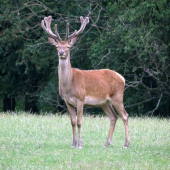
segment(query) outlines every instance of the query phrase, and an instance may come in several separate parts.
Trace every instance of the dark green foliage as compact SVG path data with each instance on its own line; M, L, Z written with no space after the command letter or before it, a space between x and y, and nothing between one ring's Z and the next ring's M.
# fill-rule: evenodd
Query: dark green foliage
M112 3L108 1L107 10L110 14L106 25L107 29L101 33L97 40L93 45L88 54L93 57L92 63L96 69L101 67L113 69L123 74L126 79L125 104L129 113L136 115L145 114L152 114L165 116L169 114L170 110L169 109L170 103L169 96L170 98L169 78L170 74L169 69L169 42L168 42L170 34L169 29L169 11L170 13L169 4L165 1L125 1L121 1ZM166 108L165 110L161 104L166 103ZM128 107L132 105L136 107Z
M64 40L66 29L66 23L70 22L70 32L72 32L80 27L79 16L90 16L90 22L87 26L85 31L78 38L77 43L71 51L71 60L72 66L82 69L98 69L107 68L115 70L123 75L126 80L126 87L124 100L127 111L130 115L142 115L146 114L151 115L170 116L170 68L169 70L170 62L169 58L170 52L170 5L168 1L164 0L135 1L129 0L118 1L102 0L87 1L77 0L71 1L67 0L63 1L58 0L54 1L44 0L40 1L34 0L14 0L2 1L0 7L0 98L15 98L19 99L25 97L28 104L24 107L31 109L32 101L39 111L42 105L52 105L53 111L60 106L64 106L62 101L58 94L58 80L57 71L58 59L56 49L47 43L47 35L40 26L41 20L46 16L53 15L52 28L57 22L60 35ZM40 105L36 105L39 100ZM47 95L49 100L47 101Z

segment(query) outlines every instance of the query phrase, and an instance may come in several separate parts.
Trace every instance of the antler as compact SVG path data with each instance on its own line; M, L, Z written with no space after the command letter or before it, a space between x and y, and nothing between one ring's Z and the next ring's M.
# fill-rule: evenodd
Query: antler
M79 30L77 31L76 29L73 34L69 36L69 23L67 23L66 39L66 40L70 40L76 36L82 33L86 26L89 21L89 17L87 17L84 19L83 19L82 15L80 18L81 22L81 26Z
M57 29L57 24L55 24L55 34L52 32L51 27L51 22L52 18L50 15L49 17L45 17L43 21L42 19L41 25L45 32L49 34L50 36L56 40L61 41L62 40L59 35ZM46 25L45 27L44 20L46 24Z

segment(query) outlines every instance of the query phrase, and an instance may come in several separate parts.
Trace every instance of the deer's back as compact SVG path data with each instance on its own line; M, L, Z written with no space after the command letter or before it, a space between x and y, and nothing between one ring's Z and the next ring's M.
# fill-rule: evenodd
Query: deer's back
M112 70L107 69L97 70L85 70L73 69L73 80L76 86L80 86L79 88L85 89L85 96L89 96L105 98L108 96L109 97L113 96L115 93L120 92L118 93L124 92L125 80L120 74Z

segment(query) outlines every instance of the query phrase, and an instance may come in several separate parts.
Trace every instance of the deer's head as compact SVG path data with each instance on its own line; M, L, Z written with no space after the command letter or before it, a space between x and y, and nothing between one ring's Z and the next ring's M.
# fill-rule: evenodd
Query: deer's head
M45 32L49 34L50 37L48 37L49 42L57 48L59 58L62 59L66 59L68 56L70 51L70 47L72 47L75 43L77 39L77 36L82 33L86 26L89 21L89 19L87 16L84 20L82 16L80 18L81 22L81 26L79 30L75 30L73 34L69 35L69 25L67 22L66 37L64 41L61 39L57 30L57 24L55 24L55 33L52 32L51 27L51 22L52 18L50 15L49 17L45 17L43 21L42 19L41 25ZM46 23L46 27L45 25Z

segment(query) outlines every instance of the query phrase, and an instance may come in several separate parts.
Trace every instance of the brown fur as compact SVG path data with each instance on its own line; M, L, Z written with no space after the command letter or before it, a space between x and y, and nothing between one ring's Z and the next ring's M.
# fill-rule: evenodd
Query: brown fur
M70 47L72 47L76 41L77 36L72 37L71 39L67 39L64 41L60 40L59 35L55 40L52 38L47 38L51 44L56 46L58 52L59 62L58 70L59 82L59 94L64 100L67 106L70 115L73 133L73 140L72 147L76 147L77 143L76 130L76 124L78 127L78 131L79 135L78 140L78 148L82 148L81 129L82 120L83 112L83 106L91 106L96 107L100 106L109 118L110 120L110 128L108 137L106 142L104 146L108 146L111 144L112 136L114 131L117 118L118 118L112 106L115 108L121 117L124 123L125 129L125 147L129 147L130 143L128 125L128 115L124 107L123 102L123 98L125 82L124 78L116 72L108 69L98 70L84 70L76 69L71 67L70 58ZM51 22L49 16L46 20L46 22ZM77 108L77 121L76 117L75 108ZM46 30L45 26L42 27ZM51 33L52 37L54 35Z
M59 89L60 95L65 101L69 111L71 119L73 130L73 142L72 147L75 147L77 143L76 134L76 130L75 128L77 124L79 131L78 147L82 149L81 129L83 110L84 106L92 107L96 107L100 106L110 119L111 124L108 138L106 142L105 146L109 146L111 142L114 129L116 124L117 116L112 106L113 105L118 112L122 119L125 125L125 132L126 138L124 147L128 147L130 143L129 137L128 124L128 115L125 110L123 104L123 98L125 82L124 78L116 72L108 69L96 70L84 70L76 69L71 67L70 58L70 53L67 51L65 51L66 58L64 60L59 54L61 49L64 49L63 44L63 42L61 46L60 41L57 46L58 53L59 57L59 65L58 69L59 79ZM77 106L77 123L76 122L76 115L74 110Z

